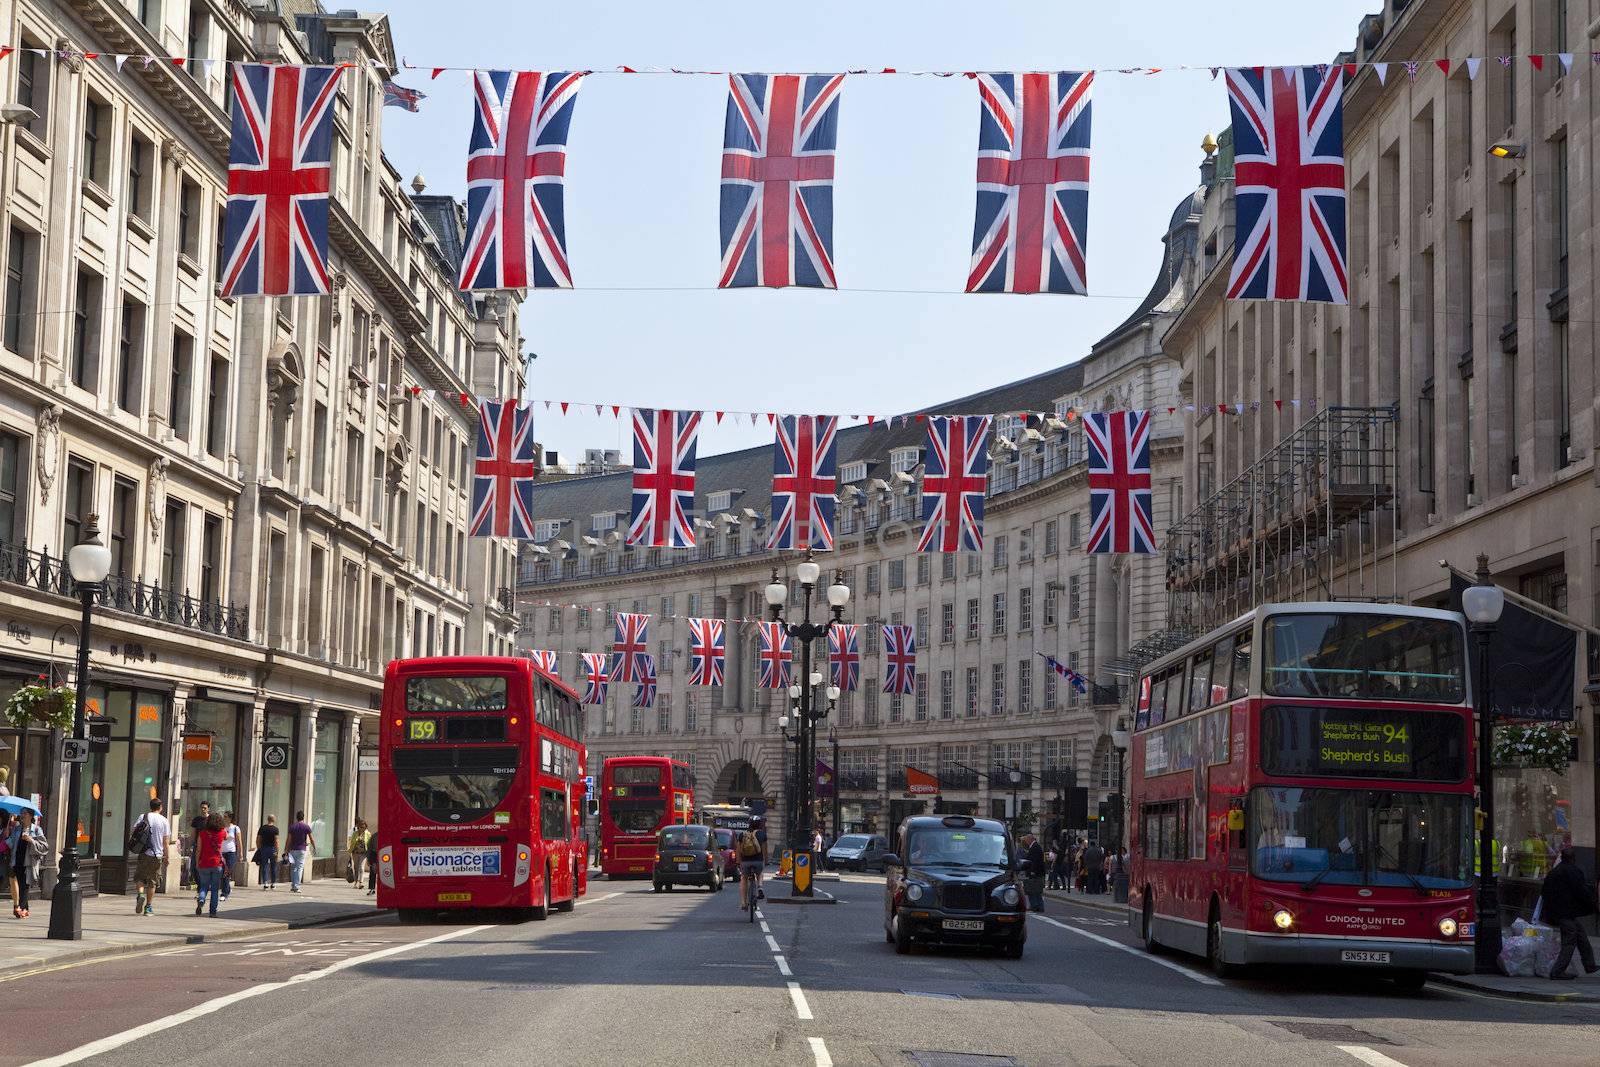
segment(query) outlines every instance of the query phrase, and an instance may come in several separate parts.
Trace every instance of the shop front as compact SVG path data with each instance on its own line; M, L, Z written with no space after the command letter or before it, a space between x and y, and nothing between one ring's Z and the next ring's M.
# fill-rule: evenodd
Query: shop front
M150 798L160 797L172 760L167 731L172 702L171 693L138 686L109 684L90 686L85 706L88 716L109 719L111 740L105 751L92 751L80 779L79 804L80 819L76 832L85 892L127 893L130 889L134 866L126 855L125 844L132 823L147 809Z
M1582 764L1573 761L1563 772L1546 767L1496 767L1494 780L1497 862L1501 888L1501 902L1508 918L1516 916L1530 920L1544 878L1554 864L1562 845L1573 843L1573 795L1581 777Z
M280 706L269 704L264 715L262 764L259 775L260 787L258 813L259 822L264 823L270 815L281 829L292 822L295 811L294 778L298 760L297 726L298 711L289 706ZM254 827L249 837L254 840Z
M0 786L11 794L28 798L48 812L48 801L54 791L55 777L49 746L50 731L39 726L20 730L12 727L4 719L0 719ZM22 686L36 684L48 677L47 669L16 661L0 661L0 707Z
M338 871L337 855L345 844L345 835L341 833L339 802L342 795L344 769L341 757L342 713L335 712L318 714L311 763L311 792L307 816L316 844L312 871L315 876L332 878Z
M248 736L251 708L249 704L211 698L190 698L187 703L180 733L181 763L180 791L175 811L178 839L186 855L193 849L191 824L203 801L216 813L233 812L239 818L244 745L240 741Z

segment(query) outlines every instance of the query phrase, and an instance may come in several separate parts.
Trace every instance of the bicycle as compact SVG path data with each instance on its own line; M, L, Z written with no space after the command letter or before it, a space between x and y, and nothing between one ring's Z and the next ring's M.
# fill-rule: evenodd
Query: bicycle
M741 875L744 885L748 914L748 921L753 924L756 919L757 907L761 892L761 867L753 865L749 867L743 867Z

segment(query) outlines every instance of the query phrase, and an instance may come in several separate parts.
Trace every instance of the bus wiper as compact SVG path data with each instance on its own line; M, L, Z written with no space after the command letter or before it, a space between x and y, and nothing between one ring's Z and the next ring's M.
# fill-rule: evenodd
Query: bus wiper
M1332 870L1331 865L1318 872L1308 881L1302 884L1301 889L1306 892L1313 891Z
M1393 873L1398 873L1408 880L1412 886L1420 896L1424 897L1428 896L1428 890L1415 875L1399 867L1399 861L1380 844L1375 845L1379 854L1394 863L1396 867Z

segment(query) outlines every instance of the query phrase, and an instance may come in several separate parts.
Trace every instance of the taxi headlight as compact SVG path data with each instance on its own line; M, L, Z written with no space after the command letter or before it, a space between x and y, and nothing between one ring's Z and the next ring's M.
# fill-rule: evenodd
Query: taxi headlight
M1438 920L1438 928L1442 936L1446 938L1452 938L1457 935L1459 928L1457 920L1452 917L1446 916Z
M1273 915L1273 921L1276 927L1280 930L1289 930L1294 925L1294 918L1291 912L1285 909L1279 908Z
M909 901L915 902L921 900L924 894L924 890L922 886L916 883L909 883L906 889L906 896Z
M998 894L998 898L1002 904L1008 907L1016 906L1019 902L1020 896L1015 886L1008 886L1002 888Z

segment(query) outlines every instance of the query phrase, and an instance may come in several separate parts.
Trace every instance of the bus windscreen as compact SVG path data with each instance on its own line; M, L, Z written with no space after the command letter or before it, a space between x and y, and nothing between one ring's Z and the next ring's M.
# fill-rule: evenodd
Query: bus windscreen
M1346 699L1403 700L1432 703L1460 703L1465 699L1464 654L1461 626L1448 620L1394 615L1343 613L1276 614L1265 619L1264 692L1274 696L1317 697Z

